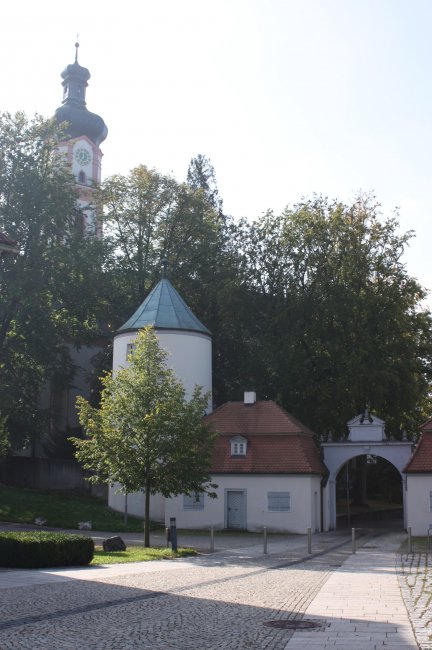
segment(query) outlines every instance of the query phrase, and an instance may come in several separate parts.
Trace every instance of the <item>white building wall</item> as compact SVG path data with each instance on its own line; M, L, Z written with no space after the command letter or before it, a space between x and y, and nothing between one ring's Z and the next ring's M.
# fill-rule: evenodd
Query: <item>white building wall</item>
M415 474L407 474L406 506L407 514L407 526L411 527L412 535L417 536L423 536L427 535L429 525L432 525L432 511L431 507L432 483L432 474L421 475Z
M144 517L145 501L145 492L135 492L127 495L127 505L128 513L140 517ZM163 522L165 513L165 500L163 496L159 494L150 496L150 504L151 520ZM125 494L118 491L120 487L118 484L109 488L108 501L108 506L113 509L120 512L124 512L125 508Z
M174 370L176 375L183 383L188 400L191 396L196 385L201 386L204 392L212 392L212 343L210 337L201 333L175 330L155 330L161 347L168 352L167 366ZM127 354L127 345L134 342L138 332L126 332L117 334L114 339L113 360L113 369L128 367ZM211 399L209 399L209 413L211 409Z
M259 531L265 525L269 532L275 531L305 534L310 526L313 532L320 529L321 496L320 477L300 475L214 475L211 480L218 484L216 500L204 495L204 510L183 510L183 496L167 499L165 509L165 525L169 526L170 517L175 517L178 528L203 529L212 526L216 529L226 529L226 492L230 490L244 490L246 494L246 525L248 531ZM269 512L268 507L267 492L290 492L291 508L289 512Z

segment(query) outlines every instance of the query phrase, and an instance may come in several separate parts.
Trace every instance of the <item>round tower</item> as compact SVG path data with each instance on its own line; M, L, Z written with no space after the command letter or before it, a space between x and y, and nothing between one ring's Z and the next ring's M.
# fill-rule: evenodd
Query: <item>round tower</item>
M161 347L168 352L167 365L172 369L179 380L183 383L187 399L190 398L196 385L201 386L204 392L212 392L212 344L211 333L197 318L167 278L163 277L131 317L115 334L113 348L113 370L128 366L127 358L132 349L138 330L151 325L155 330ZM207 412L212 412L212 402L210 397Z

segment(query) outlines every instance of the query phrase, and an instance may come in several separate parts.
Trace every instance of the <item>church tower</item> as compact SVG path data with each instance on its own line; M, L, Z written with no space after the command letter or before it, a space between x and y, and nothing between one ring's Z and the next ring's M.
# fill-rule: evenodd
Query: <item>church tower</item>
M102 153L99 146L107 136L108 131L103 119L86 108L86 90L90 76L89 70L78 63L78 52L79 44L75 43L76 50L74 63L66 66L62 73L63 98L62 105L55 111L55 118L59 124L64 124L66 140L60 144L59 151L64 154L66 160L69 164L79 189L79 202L82 207L83 221L83 229L88 233L101 237L101 225L93 205L93 198L94 186L99 184L101 180L101 167Z

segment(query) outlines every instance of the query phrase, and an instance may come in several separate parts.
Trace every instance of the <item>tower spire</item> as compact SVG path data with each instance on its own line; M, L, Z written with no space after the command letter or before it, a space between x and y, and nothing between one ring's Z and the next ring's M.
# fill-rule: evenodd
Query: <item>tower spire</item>
M107 127L101 117L87 110L86 105L86 90L90 76L89 70L78 63L78 52L79 46L78 35L75 44L75 59L73 64L68 64L61 74L62 78L63 94L62 106L57 109L55 114L56 118L59 123L67 123L67 135L71 138L75 138L81 136L87 136L98 147L107 135Z

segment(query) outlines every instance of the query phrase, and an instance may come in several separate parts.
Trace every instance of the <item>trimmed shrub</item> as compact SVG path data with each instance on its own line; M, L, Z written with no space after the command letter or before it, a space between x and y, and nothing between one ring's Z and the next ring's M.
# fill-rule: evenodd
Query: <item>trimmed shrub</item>
M89 537L60 533L56 533L41 531L28 531L24 532L8 532L0 533L0 567L33 568L88 565L94 557L94 541Z

